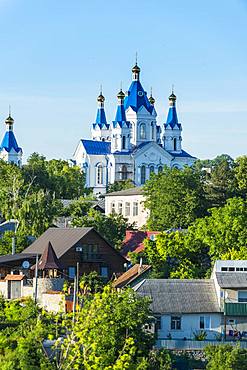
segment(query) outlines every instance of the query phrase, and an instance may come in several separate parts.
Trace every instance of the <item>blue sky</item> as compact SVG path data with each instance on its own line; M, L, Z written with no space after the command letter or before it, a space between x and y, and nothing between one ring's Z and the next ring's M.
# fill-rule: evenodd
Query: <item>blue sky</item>
M116 107L116 96L122 80L124 90L128 90L131 80L131 68L134 64L136 50L141 71L141 82L148 92L152 85L158 114L158 121L161 125L166 119L168 105L167 98L174 83L180 122L183 126L183 148L199 158L211 158L222 153L227 153L235 157L246 153L247 139L247 0L168 1L164 0L127 0L123 2L114 0L101 1L65 0L0 0L0 43L1 47L0 70L0 135L4 134L4 123L10 103L15 121L15 130L19 145L23 147L26 159L34 150L50 158L70 158L80 138L90 137L90 126L96 115L96 99L101 83L106 100L106 113L109 121L114 119Z

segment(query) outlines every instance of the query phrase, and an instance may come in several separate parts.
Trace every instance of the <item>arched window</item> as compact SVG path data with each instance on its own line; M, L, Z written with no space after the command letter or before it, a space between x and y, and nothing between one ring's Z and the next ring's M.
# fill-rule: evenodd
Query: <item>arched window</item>
M115 143L115 149L117 149L118 145L118 143L117 136L116 136L114 141L115 141L114 145Z
M122 139L122 149L126 149L126 136L123 136Z
M112 202L111 205L111 213L114 214L116 213L115 206L115 202Z
M96 171L97 169L97 184L103 184L103 168L102 164L100 164L98 165Z
M174 151L178 150L177 149L177 140L178 139L174 138Z
M150 176L152 172L153 174L154 172L154 166L150 166L150 170L149 168L150 172Z
M140 139L146 139L146 126L143 122L140 126Z
M104 136L103 138L102 136L102 142L106 141L105 140Z
M153 121L151 124L151 139L154 140L155 138L155 127Z
M141 184L144 184L146 180L146 168L144 164L142 167L141 165Z
M158 169L158 173L162 172L163 170L163 166L159 166Z
M124 165L122 167L122 180L126 180L127 178L127 167L128 166Z

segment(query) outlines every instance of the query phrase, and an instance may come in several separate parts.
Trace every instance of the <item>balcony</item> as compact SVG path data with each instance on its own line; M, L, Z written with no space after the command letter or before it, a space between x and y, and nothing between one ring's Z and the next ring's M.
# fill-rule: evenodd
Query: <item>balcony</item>
M237 302L239 303L225 303L224 308L224 314L227 316L247 316L247 303L241 303Z

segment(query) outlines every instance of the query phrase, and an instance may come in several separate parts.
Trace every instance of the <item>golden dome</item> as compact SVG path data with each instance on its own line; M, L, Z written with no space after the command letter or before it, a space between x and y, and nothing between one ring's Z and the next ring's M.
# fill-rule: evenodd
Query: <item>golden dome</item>
M102 103L105 101L105 98L102 94L102 92L97 98L98 103L99 102L103 102Z
M14 122L14 120L10 115L6 118L5 122L6 124L10 124Z
M139 73L140 72L140 68L137 64L137 62L133 68L132 67L132 72L135 73Z
M154 105L155 101L155 100L152 95L149 97L149 101L151 105Z
M123 91L122 92L122 88L118 94L117 93L117 98L120 99L124 99L125 97L125 95Z
M169 100L173 101L174 103L176 100L176 95L172 92L173 93L169 96Z

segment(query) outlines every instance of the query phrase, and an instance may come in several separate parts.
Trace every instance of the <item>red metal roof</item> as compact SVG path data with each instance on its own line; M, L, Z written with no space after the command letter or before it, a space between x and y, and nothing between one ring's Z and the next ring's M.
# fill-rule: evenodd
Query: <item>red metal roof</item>
M148 239L152 239L152 237L160 233L161 232L155 231L140 231L126 230L126 235L121 252L124 257L127 258L129 252L133 252L138 253L142 252L144 249L144 243L143 243L146 238Z

